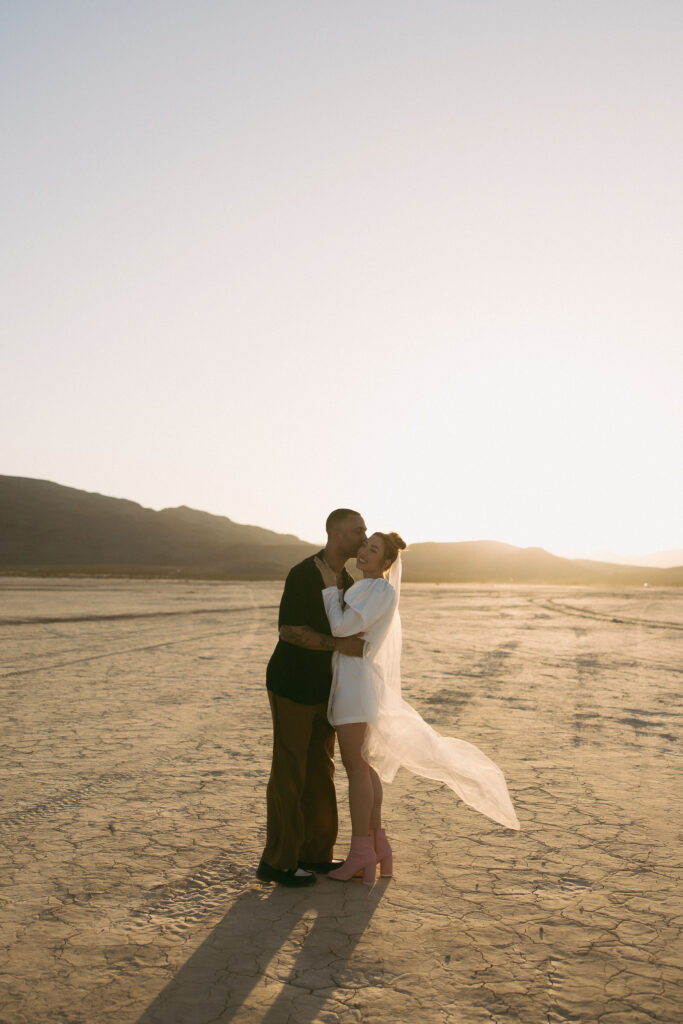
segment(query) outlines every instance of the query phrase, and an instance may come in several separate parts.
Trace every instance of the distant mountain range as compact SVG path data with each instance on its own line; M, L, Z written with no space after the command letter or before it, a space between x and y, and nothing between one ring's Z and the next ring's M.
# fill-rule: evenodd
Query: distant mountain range
M616 563L624 565L667 568L676 567L683 565L683 549L674 549L645 554L622 555L611 552L596 552L579 556L584 559L609 563Z
M31 478L0 476L0 572L42 574L119 574L139 576L274 579L283 578L291 566L318 549L301 539L185 507L154 511L129 500L113 498ZM683 585L683 568L635 567L591 560L560 558L540 548L521 548L494 541L413 544L404 556L406 582L457 582L628 585Z

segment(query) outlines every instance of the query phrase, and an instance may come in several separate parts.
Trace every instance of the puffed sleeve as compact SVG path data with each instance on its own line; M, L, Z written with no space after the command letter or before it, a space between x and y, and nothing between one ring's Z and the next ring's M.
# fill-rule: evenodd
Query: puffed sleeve
M394 588L383 578L375 580L362 580L352 586L343 597L346 607L342 608L340 598L341 592L334 586L321 591L333 636L350 636L368 629L373 623L383 616L392 604L394 599Z

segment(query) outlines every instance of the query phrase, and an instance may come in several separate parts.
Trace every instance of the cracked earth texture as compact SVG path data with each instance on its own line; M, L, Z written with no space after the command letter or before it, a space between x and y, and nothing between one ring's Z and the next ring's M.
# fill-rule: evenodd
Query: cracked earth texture
M503 767L522 826L521 834L506 831L464 807L447 788L401 772L385 795L386 825L395 850L395 877L367 889L359 880L343 885L324 878L303 892L260 885L252 875L264 841L264 795L272 737L263 674L273 645L281 584L7 579L0 581L0 686L3 712L0 823L1 895L0 1024L356 1024L476 1024L483 1023L678 1024L682 1020L680 821L681 656L683 593L674 590L405 585L402 600L405 694L434 726L478 744ZM344 772L338 771L343 855L349 836Z

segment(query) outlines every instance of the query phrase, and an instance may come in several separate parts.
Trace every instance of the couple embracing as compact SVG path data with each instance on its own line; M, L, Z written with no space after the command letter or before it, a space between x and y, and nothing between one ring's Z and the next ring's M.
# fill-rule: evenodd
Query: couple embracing
M318 873L343 882L361 873L366 884L374 882L377 863L383 876L392 874L392 850L382 826L382 781L391 782L401 765L419 775L446 783L468 805L509 828L520 828L500 769L476 747L460 739L444 737L429 726L401 696L400 671L401 625L398 611L403 541L396 533L373 533L368 539L362 515L350 509L336 509L326 519L327 543L324 549L295 566L287 576L279 612L279 640L267 668L267 685L273 723L273 762L267 790L267 839L256 877L295 888L315 883ZM351 848L344 862L332 860L338 824L334 777L335 729L348 779L352 833ZM364 578L355 583L344 567L353 556Z

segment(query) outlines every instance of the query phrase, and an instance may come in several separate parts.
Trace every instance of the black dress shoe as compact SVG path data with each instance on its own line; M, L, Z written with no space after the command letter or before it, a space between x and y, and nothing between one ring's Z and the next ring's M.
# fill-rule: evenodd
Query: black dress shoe
M299 868L320 874L326 874L341 867L344 862L343 860L334 860L330 861L318 862L299 861L298 864Z
M317 881L315 874L310 873L305 875L297 874L295 869L286 870L274 868L261 860L257 869L256 875L259 880L266 882L272 882L289 887L302 887L311 885Z

